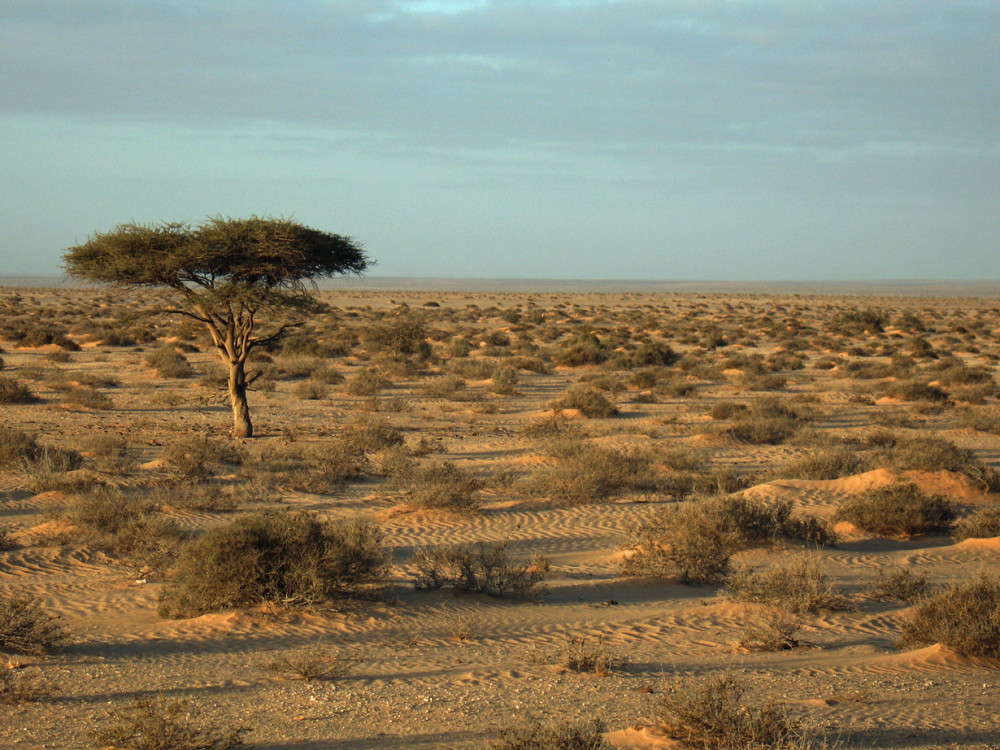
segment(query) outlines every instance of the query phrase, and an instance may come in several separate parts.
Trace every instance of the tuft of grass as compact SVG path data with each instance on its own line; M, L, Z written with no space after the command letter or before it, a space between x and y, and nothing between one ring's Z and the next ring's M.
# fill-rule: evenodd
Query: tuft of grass
M434 461L429 463L417 465L396 478L404 488L411 503L419 507L438 508L462 511L477 510L481 503L479 491L484 484L477 477L448 461Z
M561 665L573 671L583 673L590 673L600 676L606 676L625 663L626 659L613 651L605 644L603 634L591 636L584 632L572 632L567 634Z
M914 484L897 484L869 490L846 501L837 511L837 517L847 521L868 532L882 536L910 537L933 531L943 531L949 529L955 516L954 504L942 496L926 495Z
M43 611L37 600L31 596L14 591L0 592L0 649L13 651L17 653L37 655L45 654L60 650L69 641L70 635L57 618Z
M747 622L744 628L744 634L740 642L741 646L750 651L762 651L773 652L796 649L803 644L796 636L802 625L801 621L788 613L781 610L775 609Z
M1000 656L1000 577L992 573L982 573L974 579L944 587L919 602L908 619L903 624L900 646L906 648L928 644L941 643L971 656Z
M655 487L657 482L652 473L652 455L638 451L618 451L603 447L583 444L573 441L565 444L561 441L548 444L549 450L558 456L558 465L527 480L527 487L532 494L548 497L555 501L572 504L585 503L603 500L625 491Z
M41 672L38 668L28 669L19 669L0 667L0 704L11 704L18 705L24 703L42 701L48 699L53 695L50 687L41 676Z

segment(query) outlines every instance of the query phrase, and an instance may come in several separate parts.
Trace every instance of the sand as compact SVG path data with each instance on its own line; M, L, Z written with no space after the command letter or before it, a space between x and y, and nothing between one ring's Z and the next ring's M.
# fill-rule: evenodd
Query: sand
M774 698L818 734L853 748L995 748L1000 700L999 661L932 643L908 652L897 649L900 627L914 605L876 600L866 589L878 569L896 564L926 575L935 586L961 581L1000 563L1000 539L953 540L943 531L910 538L882 538L841 522L841 545L812 551L795 539L738 552L735 564L762 567L812 553L850 599L852 610L803 615L800 649L752 653L739 646L744 626L764 608L722 598L719 587L621 575L627 530L675 500L666 492L627 489L595 502L564 504L524 490L524 482L558 464L525 429L552 413L551 402L582 377L609 375L622 381L625 390L610 394L621 414L601 420L566 414L585 442L622 451L695 451L703 464L760 476L744 494L768 502L791 501L796 513L832 519L844 500L873 487L909 482L954 502L961 516L998 502L980 481L957 472L879 468L828 481L773 477L775 467L821 450L808 440L761 446L720 433L707 411L720 400L750 403L776 395L812 409L812 431L831 440L859 440L879 429L947 438L989 467L1000 462L1000 435L966 426L959 397L981 399L965 407L993 415L999 402L948 386L951 403L874 398L894 380L850 378L844 367L850 361L888 362L884 347L900 349L916 334L887 325L884 333L829 334L830 323L844 312L869 308L920 316L928 330L918 333L940 352L995 373L1000 315L993 300L680 294L519 293L337 290L320 293L338 312L336 325L362 338L326 362L347 377L380 361L364 354L363 331L375 321L405 309L424 316L440 360L394 375L376 403L333 383L318 400L296 396L297 379L277 378L272 390L250 394L258 434L244 449L258 451L327 445L358 414L372 414L401 431L411 451L422 438L435 451L420 460L447 460L484 478L507 471L512 482L487 482L479 512L415 508L404 492L374 471L331 492L311 493L279 483L273 488L281 506L337 519L361 516L379 522L394 560L386 587L375 600L344 600L308 611L274 604L171 621L156 614L168 571L136 571L84 537L69 515L80 492L72 487L34 491L22 471L0 471L0 521L15 543L0 555L0 588L31 594L70 629L73 639L64 651L44 657L2 652L17 670L35 670L50 686L49 700L0 706L0 745L19 748L86 747L111 710L138 698L185 701L207 721L248 726L246 740L259 748L487 748L502 728L530 723L605 721L608 741L618 748L683 748L657 728L657 700L666 679L739 674L758 696ZM55 346L18 347L13 337L2 339L3 375L27 384L42 402L0 405L0 425L32 432L45 444L85 451L78 485L101 483L137 491L164 483L164 446L181 437L207 435L226 440L229 412L212 385L159 377L143 358L170 336L178 321L163 323L155 341L137 347L103 345L72 324L124 313L145 298L73 289L2 289L0 300L9 313L66 326L82 349L54 362ZM539 348L528 356L545 359L565 349L574 332L589 328L603 337L647 335L719 367L713 376L686 371L691 393L638 399L646 388L628 384L630 373L595 365L519 371L514 394L491 393L489 381L469 377L456 398L428 395L427 379L450 371L445 346L455 334L473 340L473 356L504 357L475 340L495 334ZM542 554L552 565L542 594L524 601L413 588L415 548L502 540L519 560ZM314 647L336 648L355 665L345 677L307 682L261 668L276 656ZM723 362L735 354L770 356L792 338L803 341L804 368L781 370L785 385L762 392L740 383L745 370ZM622 662L607 674L577 673L564 666L568 637L598 638ZM97 388L113 401L106 410L66 405L52 375L54 369L118 382ZM101 472L85 449L96 434L126 436L138 455L128 472ZM195 534L259 507L252 502L231 512L165 506L164 514ZM198 342L186 356L199 376L222 371L214 354ZM540 311L545 322L519 330L502 312ZM731 343L709 351L699 346L712 329ZM229 466L212 481L238 485L242 469Z

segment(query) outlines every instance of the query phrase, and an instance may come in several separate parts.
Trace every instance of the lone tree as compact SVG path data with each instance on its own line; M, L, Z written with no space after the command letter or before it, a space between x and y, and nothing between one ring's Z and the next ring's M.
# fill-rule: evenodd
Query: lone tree
M228 368L228 392L234 417L233 437L248 438L254 435L247 400L247 358L255 347L275 341L290 327L291 323L263 325L257 317L282 309L310 310L320 306L311 292L316 279L365 271L369 262L360 246L350 238L319 231L288 220L253 216L246 219L215 217L199 224L165 223L151 225L123 224L106 233L95 233L85 243L67 249L64 254L65 268L72 277L126 287L148 287L169 290L171 301L161 312L181 314L201 322L208 331L221 359Z

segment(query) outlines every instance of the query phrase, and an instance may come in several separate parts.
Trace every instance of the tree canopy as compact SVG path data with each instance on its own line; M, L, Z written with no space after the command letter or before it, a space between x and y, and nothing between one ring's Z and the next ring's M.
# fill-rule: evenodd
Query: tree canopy
M66 249L63 259L69 275L91 281L130 287L163 288L173 292L175 305L161 310L194 318L206 327L223 362L229 367L229 393L234 413L234 436L249 437L253 434L246 401L246 387L253 381L246 376L245 363L252 349L279 337L289 325L279 325L263 336L258 331L258 312L278 308L308 308L316 303L308 286L320 278L346 274L360 274L370 263L362 249L353 239L311 228L286 219L253 216L245 219L214 217L196 225L168 222L150 225L123 224L108 232L93 234L85 243Z

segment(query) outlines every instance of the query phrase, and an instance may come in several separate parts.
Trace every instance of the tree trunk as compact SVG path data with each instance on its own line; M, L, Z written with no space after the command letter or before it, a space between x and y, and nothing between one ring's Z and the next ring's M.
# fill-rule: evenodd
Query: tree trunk
M253 434L253 428L250 418L246 392L247 392L246 379L243 361L230 362L230 368L228 382L228 390L233 412L234 424L232 434L234 438L251 438Z

